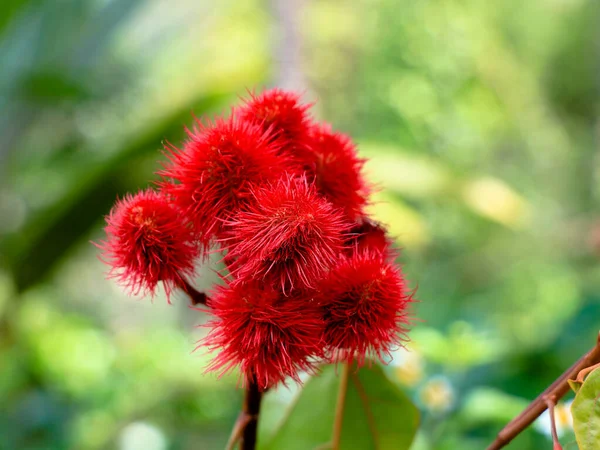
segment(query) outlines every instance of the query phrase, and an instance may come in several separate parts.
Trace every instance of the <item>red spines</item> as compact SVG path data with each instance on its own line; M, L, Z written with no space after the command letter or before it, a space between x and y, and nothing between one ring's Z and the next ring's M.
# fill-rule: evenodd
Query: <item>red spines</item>
M322 350L321 339L323 327L323 320L320 308L308 297L286 297L276 290L254 283L244 284L238 283L233 285L217 287L212 297L210 306L215 317L208 325L211 329L203 343L210 349L219 352L207 369L225 373L238 366L246 377L252 376L262 390L284 381L287 376L298 382L299 371L314 371L314 357L318 356Z
M278 154L278 144L270 139L269 131L247 121L239 120L235 115L226 120L220 119L207 126L200 124L196 131L188 131L189 139L181 151L170 147L168 156L171 161L159 174L171 181L162 184L163 188L191 220L200 240L205 246L221 232L223 220L234 214L250 199L252 189L262 183L276 180L289 170L288 160Z
M361 172L365 161L357 156L355 145L348 136L338 132L333 132L328 124L315 124L310 128L311 146L311 152L313 157L312 172L313 178L319 192L336 206L341 208L345 211L349 218L354 219L362 215L368 199L369 190Z
M145 190L133 195L127 195L121 200L117 202L106 219L107 223L105 230L107 238L98 245L103 251L101 259L111 267L109 274L136 294L141 292L154 294L158 282L163 281L167 295L173 286L179 284L183 277L194 273L194 261L198 254L198 248L194 243L194 236L181 213L165 196L152 190Z
M314 187L308 184L305 178L295 178L287 176L277 182L257 189L255 193L255 200L243 211L229 221L230 236L222 242L230 248L227 258L233 261L232 274L237 278L244 280L261 280L286 292L295 289L303 289L313 287L332 265L343 248L345 234L349 227L341 211L335 208L325 199L318 195Z
M318 300L324 309L325 326L324 341L334 360L350 361L356 360L361 366L367 356L382 358L402 342L408 329L409 319L407 309L412 299L399 269L387 260L384 254L376 252L361 252L349 257L344 257L330 272L327 278L320 284Z

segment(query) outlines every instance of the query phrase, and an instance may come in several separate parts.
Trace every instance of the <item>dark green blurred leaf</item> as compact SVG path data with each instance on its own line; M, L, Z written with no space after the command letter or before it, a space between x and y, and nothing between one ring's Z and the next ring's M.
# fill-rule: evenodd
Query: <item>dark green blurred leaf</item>
M218 107L228 96L224 94L208 94L190 103L142 134L132 143L107 161L80 167L80 176L76 178L74 187L68 190L68 195L48 207L27 224L22 231L5 239L0 246L5 262L13 272L18 290L23 290L44 278L65 253L105 214L109 211L117 196L138 187L131 179L131 174L139 162L139 158L148 152L160 147L162 140L178 138L183 134L183 125L190 122L190 110L199 116ZM155 150L158 159L160 154Z
M577 393L571 407L571 411L573 416L573 426L578 444L580 450L597 450L600 446L600 369L595 369L586 378L580 389Z
M24 97L38 103L47 102L53 103L57 101L76 100L85 98L89 94L84 86L75 80L68 78L65 73L57 72L39 72L31 75L22 81L22 88Z
M378 365L351 372L347 388L341 440L341 449L382 450L397 450L408 449L414 438L419 422L419 414L417 409L408 398L386 376ZM281 420L275 431L263 435L265 442L260 445L260 449L269 450L281 449L292 450L302 450L318 448L326 448L332 437L332 431L340 380L339 372L343 368L331 365L325 367L320 374L310 379L287 411L279 411Z
M21 11L22 11L27 4L33 2L33 0L3 0L0 12L0 31L9 24L12 19Z

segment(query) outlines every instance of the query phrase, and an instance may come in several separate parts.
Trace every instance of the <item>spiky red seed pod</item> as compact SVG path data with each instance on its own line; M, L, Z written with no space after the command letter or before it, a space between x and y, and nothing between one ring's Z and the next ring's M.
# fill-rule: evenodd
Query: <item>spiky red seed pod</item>
M276 139L280 144L282 153L291 155L296 161L299 166L303 166L312 159L309 150L311 141L309 132L312 121L308 113L309 105L300 103L300 94L275 88L263 92L259 95L251 94L251 98L244 103L239 109L240 118L260 124L265 129L272 129Z
M349 227L341 210L337 209L317 193L314 186L310 185L304 177L298 178L287 176L275 183L258 188L254 193L255 199L246 210L239 213L227 223L231 234L222 242L230 248L227 257L233 277L243 280L256 279L277 287L286 293L293 289L311 288L333 264L343 249L345 234Z
M366 251L383 253L391 258L396 258L397 252L392 248L393 242L387 235L387 231L383 225L366 217L362 217L350 230L346 254L350 255Z
M122 284L128 287L133 294L146 293L154 294L159 281L163 282L168 296L173 287L181 284L185 276L193 276L195 259L199 253L198 246L194 244L193 233L178 209L162 194L149 189L125 197L117 202L106 219L107 223L105 230L107 237L105 241L101 241L98 245L103 251L101 259L110 266L109 277L114 277Z
M234 285L222 286L217 287L211 297L211 312L216 318L207 324L211 329L208 335L201 343L211 350L219 352L207 369L225 374L236 367L240 368L244 380L254 378L262 391L283 381L288 377L299 382L299 371L313 372L314 368L314 357L319 355L322 349L321 340L323 328L323 320L321 310L310 297L285 297L274 289L254 283L244 284L239 283Z
M365 160L358 157L355 146L350 137L338 132L334 132L328 124L315 124L310 128L311 144L311 149L314 160L311 172L320 193L336 206L342 208L351 219L360 217L367 202L370 191L361 173Z
M251 191L254 185L277 179L289 168L286 158L278 155L278 144L271 139L269 132L259 126L239 119L234 115L227 120L219 119L207 126L200 124L193 132L188 130L189 139L185 144L183 150L169 149L170 162L159 174L169 180L161 185L192 221L199 240L204 246L208 246L211 240L219 235L222 229L223 220L233 214L249 200Z
M412 300L404 279L398 267L388 261L384 254L377 252L361 252L349 257L342 258L340 262L320 285L318 301L323 305L325 322L324 341L331 353L333 360L356 361L362 366L367 356L382 358L402 342L408 329L409 317L407 309Z

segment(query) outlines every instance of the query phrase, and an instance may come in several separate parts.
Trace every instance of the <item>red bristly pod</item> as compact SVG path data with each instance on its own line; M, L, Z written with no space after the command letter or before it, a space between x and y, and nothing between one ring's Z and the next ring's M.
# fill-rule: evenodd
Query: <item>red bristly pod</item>
M310 128L311 150L314 162L308 172L314 181L320 194L324 195L334 205L343 209L352 221L364 214L364 208L367 204L370 190L362 175L362 169L366 160L358 157L355 146L350 137L344 134L332 131L331 127L326 124L315 124Z
M298 178L287 176L277 182L258 188L254 193L254 200L245 210L241 211L228 222L229 235L221 243L230 249L227 257L231 264L230 269L234 278L244 281L251 280L258 280L282 290L286 294L294 289L301 289L314 287L316 283L332 266L343 249L345 236L350 225L345 219L344 214L316 192L314 186L310 185L304 177Z
M199 240L206 248L222 230L223 222L247 203L251 198L251 193L254 187L262 183L276 180L291 170L289 160L278 153L279 144L271 138L270 131L233 115L228 120L218 119L210 125L200 125L193 131L188 130L189 138L181 151L171 146L167 155L170 161L159 174L168 180L160 185L192 221Z
M260 124L265 130L271 129L275 140L280 144L280 153L292 157L299 167L304 167L312 162L310 151L311 139L309 134L312 121L308 113L310 105L301 103L299 94L274 88L257 95L251 94L251 98L244 103L238 110L241 119Z
M168 297L173 287L183 283L185 277L193 275L195 259L199 254L199 249L195 242L191 228L179 210L161 193L148 189L133 195L127 195L117 202L106 219L106 240L96 244L104 251L100 258L111 267L109 276L114 277L122 284L128 287L132 293L154 293L159 282L163 282Z
M361 217L351 229L349 233L349 238L346 247L346 254L349 255L366 251L373 252L378 252L386 255L391 259L395 259L398 255L398 251L393 248L393 240L388 236L386 228L381 224L367 217Z
M391 263L383 253L363 251L350 257L343 257L319 286L318 300L324 309L325 330L323 339L330 353L331 359L335 361L357 362L361 366L367 357L382 358L404 341L410 322L408 308L412 299L399 268Z
M211 313L216 317L207 324L210 328L210 332L201 344L218 353L207 369L224 374L239 366L243 380L253 377L260 389L264 390L279 383L284 383L287 377L299 382L299 372L313 372L315 368L315 361L322 351L321 339L323 330L323 319L321 310L308 293L299 293L289 298L273 288L252 282L246 284L240 283L218 286L212 294L210 303Z

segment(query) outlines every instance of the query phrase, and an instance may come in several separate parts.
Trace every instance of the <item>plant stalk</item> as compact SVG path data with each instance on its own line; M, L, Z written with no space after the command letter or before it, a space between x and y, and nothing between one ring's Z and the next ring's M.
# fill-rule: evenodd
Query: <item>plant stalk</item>
M194 306L201 304L206 306L208 298L206 294L197 290L186 280L182 278L179 283L179 287L187 294L190 300L191 305Z
M551 434L553 442L553 450L563 450L563 449L559 441L556 425L555 411L556 401L552 398L546 398L546 402L549 413L551 428Z
M257 438L258 421L259 417L262 395L258 385L253 377L247 380L242 413L245 417L245 425L241 434L240 450L255 450L256 446Z

